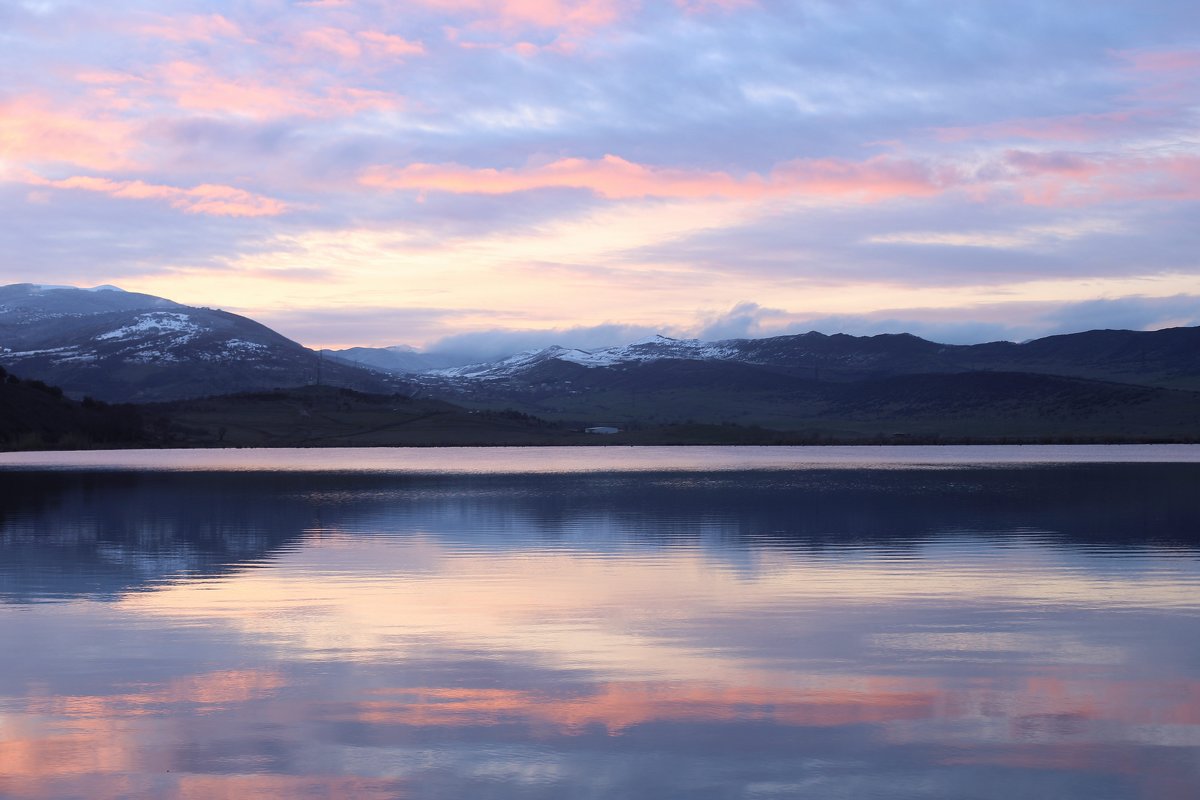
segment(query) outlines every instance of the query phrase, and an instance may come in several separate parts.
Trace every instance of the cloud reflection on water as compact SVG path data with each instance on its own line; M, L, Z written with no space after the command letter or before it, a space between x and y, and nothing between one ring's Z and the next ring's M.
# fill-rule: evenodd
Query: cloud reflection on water
M0 654L0 795L15 797L774 797L1011 797L1018 786L1029 797L1185 797L1200 779L1200 668L1194 650L1200 581L1192 467L1095 467L924 473L689 476L545 476L508 478L59 474L25 482L0 502L0 637L28 646Z

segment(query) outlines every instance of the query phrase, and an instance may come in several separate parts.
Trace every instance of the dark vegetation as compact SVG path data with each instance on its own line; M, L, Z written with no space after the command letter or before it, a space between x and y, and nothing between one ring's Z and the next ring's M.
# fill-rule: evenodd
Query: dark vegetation
M373 394L329 386L307 386L291 389L281 389L154 404L142 407L155 426L154 437L161 445L174 447L319 446L396 446L550 444L567 443L585 436L516 410L468 410L442 401L416 399L400 394Z
M70 449L140 447L509 446L536 445L765 445L1200 442L1200 397L1196 393L1027 374L982 373L970 375L903 376L854 384L804 385L787 397L759 398L730 385L708 394L689 388L643 393L638 399L646 419L619 423L618 434L588 434L584 427L609 423L612 417L548 420L517 409L468 409L438 400L368 393L328 386L309 386L143 405L111 405L88 398L76 402L42 381L21 380L0 370L0 449ZM659 419L648 412L652 400L659 407L678 411L741 407L750 418L756 402L779 418L779 428L735 420ZM618 397L590 399L606 412L620 405Z
M145 442L144 418L140 408L127 404L112 405L87 397L79 401L66 397L60 387L48 385L41 380L23 380L0 367L0 449L68 449L119 446Z

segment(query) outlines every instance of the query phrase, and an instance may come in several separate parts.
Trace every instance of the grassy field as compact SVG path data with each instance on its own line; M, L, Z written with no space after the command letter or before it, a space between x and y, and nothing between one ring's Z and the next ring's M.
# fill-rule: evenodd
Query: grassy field
M616 392L558 399L555 405L517 410L467 409L434 400L419 400L318 387L230 396L143 407L157 438L165 446L363 446L910 443L939 442L1200 441L1200 394L1032 376L1025 384L1008 376L990 375L967 386L951 377L916 382L899 379L833 397L826 395L667 390L633 396ZM584 427L612 423L622 430L614 435L587 434Z

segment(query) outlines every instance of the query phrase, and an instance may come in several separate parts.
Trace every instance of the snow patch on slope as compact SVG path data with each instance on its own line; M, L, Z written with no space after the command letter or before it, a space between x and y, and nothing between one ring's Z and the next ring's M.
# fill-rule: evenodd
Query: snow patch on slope
M629 344L591 351L556 346L516 354L504 360L431 371L425 374L444 378L499 379L511 376L540 363L553 360L571 363L590 368L610 367L625 363L642 363L668 359L701 360L724 360L738 357L737 349L729 343L693 340L679 340L659 335L655 335Z
M519 353L501 361L480 363L431 371L427 374L446 377L479 378L497 378L504 377L541 362L557 358L563 353L573 352L559 346L552 346L544 349Z
M179 337L174 341L178 345L194 339L204 329L192 322L187 314L168 312L153 312L138 315L135 322L109 332L95 336L95 339L104 341L116 339L120 340L153 334L175 334Z

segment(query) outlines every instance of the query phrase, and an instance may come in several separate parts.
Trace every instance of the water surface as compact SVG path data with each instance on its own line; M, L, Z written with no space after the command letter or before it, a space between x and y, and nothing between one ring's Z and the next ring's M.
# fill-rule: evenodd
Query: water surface
M607 448L188 452L0 456L0 791L5 798L467 798L1194 798L1200 774L1200 448Z

